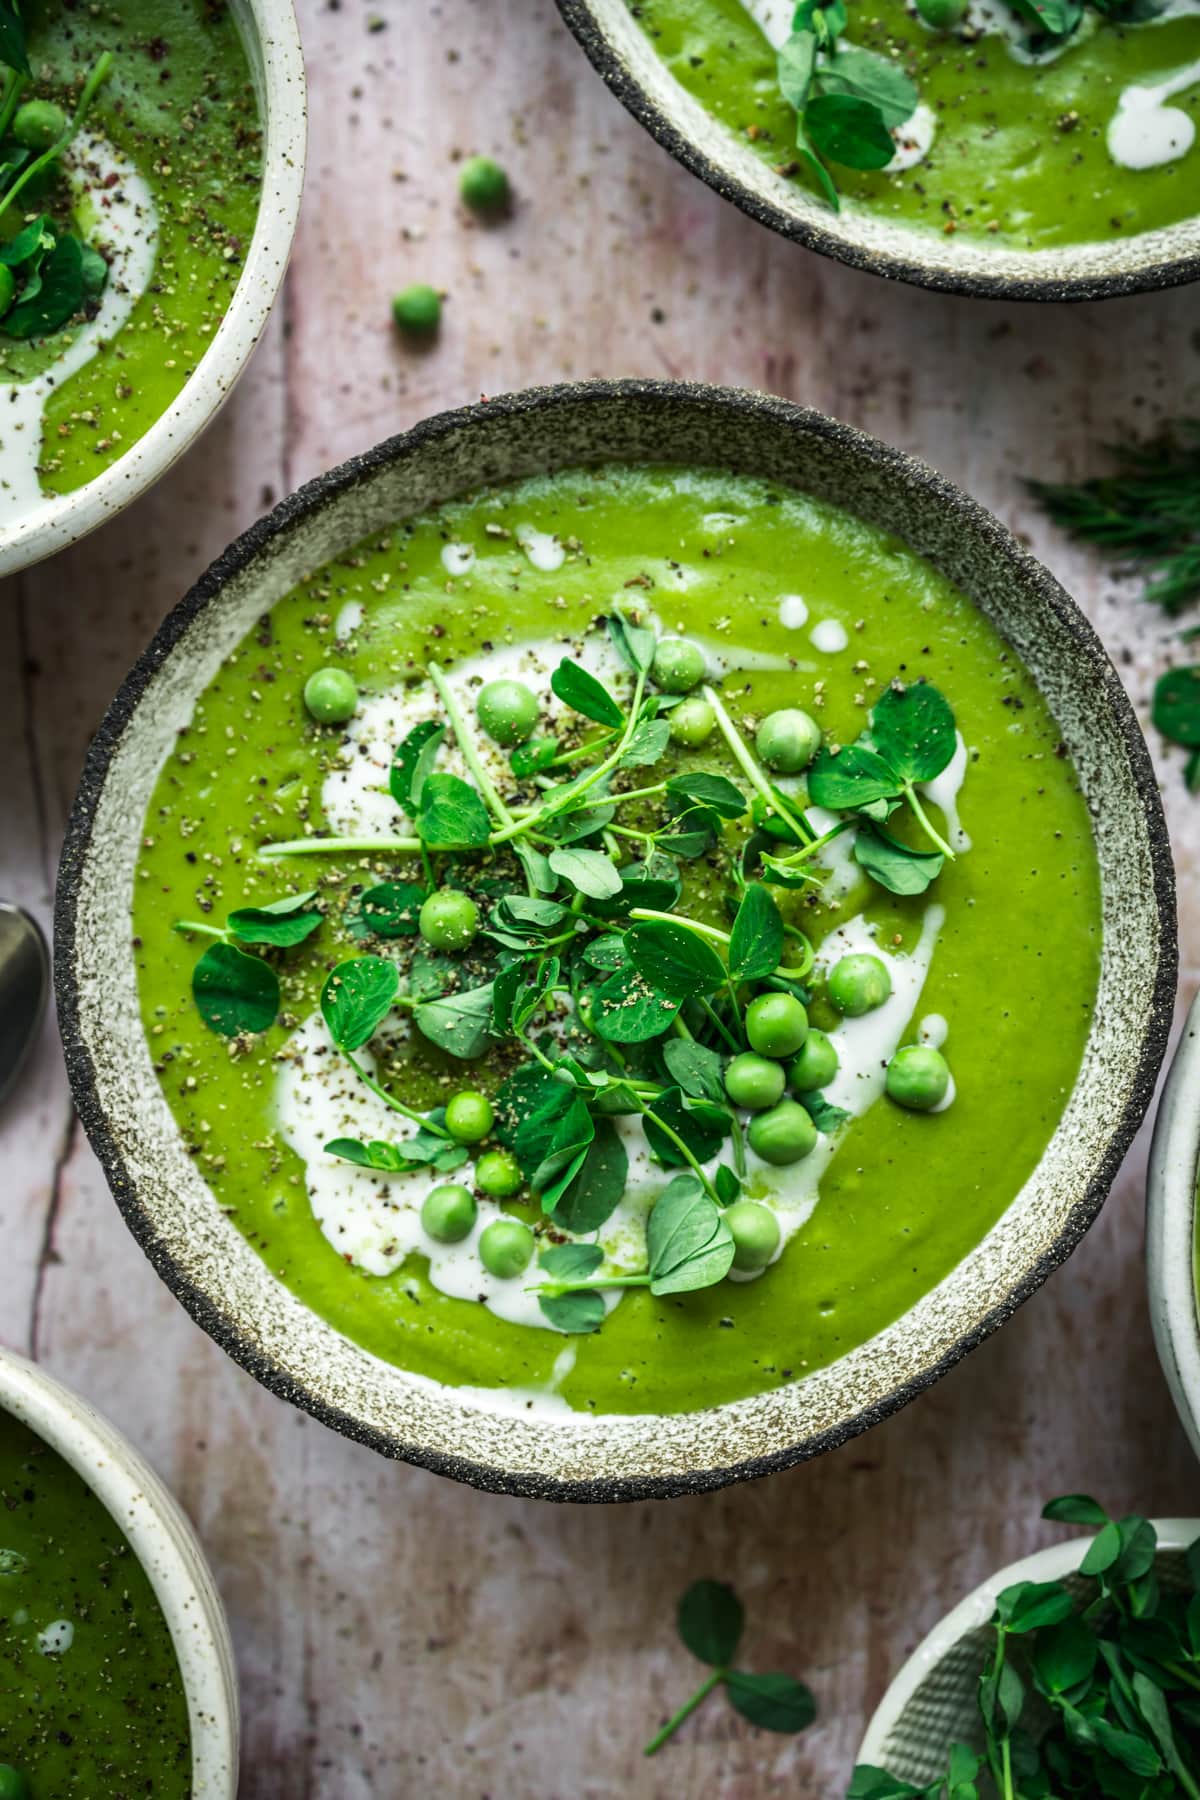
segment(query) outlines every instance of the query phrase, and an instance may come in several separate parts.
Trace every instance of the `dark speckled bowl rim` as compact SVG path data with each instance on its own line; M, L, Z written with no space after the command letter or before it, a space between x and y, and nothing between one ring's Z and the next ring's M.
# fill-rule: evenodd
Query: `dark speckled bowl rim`
M55 983L62 1040L75 1107L127 1224L162 1279L206 1333L265 1387L355 1441L483 1490L559 1501L616 1502L689 1496L779 1471L838 1447L909 1403L1007 1320L1072 1252L1097 1215L1153 1096L1170 1029L1177 977L1177 935L1174 872L1166 823L1149 753L1121 680L1091 625L1048 570L1022 549L994 516L926 464L840 421L774 396L695 383L627 380L560 384L506 395L431 417L307 483L243 533L208 569L165 619L124 680L90 746L67 828L59 869L55 913ZM717 414L766 417L802 433L852 448L855 455L921 486L1021 567L1026 581L1066 627L1099 679L1122 738L1146 821L1159 930L1159 961L1136 1074L1094 1179L1075 1205L1054 1245L996 1305L939 1360L839 1425L745 1462L675 1474L569 1480L501 1468L408 1444L327 1402L259 1349L245 1330L177 1265L135 1190L101 1100L81 1025L76 968L75 916L99 797L110 762L152 678L198 616L282 533L383 466L402 462L435 441L484 419L513 418L626 398L689 406Z
M1200 279L1200 253L1134 266L1103 276L1014 275L956 271L920 261L919 257L875 251L855 242L844 227L830 230L815 222L794 217L709 157L652 97L625 64L596 15L592 0L555 0L562 18L611 92L629 112L681 165L749 216L785 238L852 268L933 291L982 299L1039 302L1084 302L1168 289ZM1036 269L1038 256L1047 253L1029 252L1030 270ZM915 247L920 234L912 232Z

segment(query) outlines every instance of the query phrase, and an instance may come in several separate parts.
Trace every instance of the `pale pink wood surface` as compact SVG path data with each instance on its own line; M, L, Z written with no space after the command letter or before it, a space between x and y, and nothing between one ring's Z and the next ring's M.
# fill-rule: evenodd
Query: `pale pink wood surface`
M863 1723L892 1670L939 1613L987 1571L1049 1538L1036 1513L1049 1493L1087 1487L1117 1508L1200 1515L1200 1484L1153 1357L1142 1287L1143 1135L1099 1223L1076 1256L1000 1335L908 1411L836 1455L771 1481L685 1503L581 1511L488 1497L377 1458L289 1410L229 1362L183 1315L128 1236L72 1115L56 1039L49 1025L31 1073L0 1117L0 1335L97 1400L144 1447L190 1509L212 1557L231 1612L244 1681L244 1800L378 1800L429 1792L466 1797L842 1795ZM160 617L226 542L288 488L438 408L536 382L601 374L675 375L762 387L820 406L930 459L1027 536L1096 621L1143 711L1154 671L1183 651L1160 620L1044 526L1021 495L1021 474L1080 474L1113 427L1200 408L1200 346L1194 290L1081 309L1022 308L933 297L845 271L773 239L675 167L607 95L546 0L300 0L313 114L309 180L296 256L274 324L224 417L172 475L117 523L0 594L0 890L48 917L58 844L85 745L118 681ZM749 1605L748 1659L803 1674L818 1693L821 1722L795 1741L750 1732L716 1698L654 1763L638 1756L650 1727L689 1692L698 1671L673 1637L675 1596L700 1573L732 1578ZM1200 812L1170 757L1159 761L1180 865L1184 988L1196 985ZM455 158L479 149L501 157L520 191L514 220L490 231L466 221L455 201ZM438 346L419 356L398 346L387 321L392 290L425 277L450 291Z

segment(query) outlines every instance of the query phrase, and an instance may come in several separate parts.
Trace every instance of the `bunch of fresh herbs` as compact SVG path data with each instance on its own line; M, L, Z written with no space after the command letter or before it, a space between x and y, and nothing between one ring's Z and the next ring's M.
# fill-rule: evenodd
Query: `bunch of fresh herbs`
M1097 1529L1079 1567L1083 1596L1060 1582L1022 1582L999 1593L991 1623L993 1641L979 1680L980 1747L959 1743L951 1747L945 1774L920 1787L865 1764L855 1769L847 1800L979 1800L986 1794L1005 1800L1184 1800L1200 1800L1200 1541L1188 1550L1180 1588L1161 1582L1156 1569L1157 1536L1151 1522L1133 1515L1114 1520L1088 1495L1069 1495L1048 1503L1043 1517Z
M814 954L786 890L819 888L822 848L843 830L857 830L859 866L883 889L905 895L923 892L952 853L931 825L916 788L945 769L957 747L953 714L928 682L886 689L862 738L844 749L823 748L809 775L810 796L840 815L823 834L763 767L713 687L703 689L719 728L722 767L698 749L681 754L670 745L669 714L679 697L653 689L656 633L619 611L606 624L633 688L626 704L570 656L558 662L550 686L577 721L562 738L536 737L511 751L506 778L493 774L439 666L427 670L439 716L415 724L394 751L389 792L412 829L402 835L313 837L262 846L264 859L367 853L402 859L409 867L357 896L342 925L365 949L331 969L321 1002L332 1042L378 1098L421 1130L401 1143L336 1139L328 1150L369 1170L450 1169L463 1160L435 1113L420 1115L375 1078L358 1054L398 1010L426 1043L455 1061L495 1060L505 1074L494 1097L496 1139L512 1152L545 1217L539 1302L560 1330L590 1333L604 1321L604 1289L642 1286L659 1296L710 1286L728 1274L735 1248L723 1211L742 1194L747 1168L743 1124L723 1085L723 1058L747 1049L745 1010L757 995L779 991L807 1001ZM314 892L231 913L225 927L180 925L218 938L197 963L192 987L205 1023L227 1037L265 1029L279 1008L278 979L269 959L315 931L321 919ZM600 1230L626 1191L629 1157L614 1118L638 1118L650 1157L672 1177L648 1219L644 1267L603 1271L599 1245L561 1242ZM435 954L418 934L425 898L445 885L471 893L483 928L464 954ZM932 848L912 848L883 829L895 811L906 808ZM801 1096L819 1130L834 1133L848 1116L817 1093ZM451 732L469 779L439 766L439 753ZM710 896L698 911L683 900L702 885Z
M57 114L62 126L51 142L37 149L19 141L12 131L31 74L24 22L18 0L0 0L0 63L7 71L0 101L0 333L21 340L50 336L99 299L109 277L104 257L57 216L55 206L37 208L31 213L17 212L17 203L28 190L41 196L91 110L100 89L111 73L113 57L103 52L87 76L71 115Z

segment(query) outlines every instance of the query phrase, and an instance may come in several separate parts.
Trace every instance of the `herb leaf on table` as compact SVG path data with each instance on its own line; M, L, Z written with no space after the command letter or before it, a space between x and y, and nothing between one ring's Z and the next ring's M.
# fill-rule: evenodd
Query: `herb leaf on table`
M690 1652L714 1671L644 1747L646 1756L655 1754L717 1685L723 1684L735 1710L757 1727L790 1735L806 1729L816 1717L816 1703L808 1687L788 1675L775 1672L758 1675L732 1667L744 1630L744 1609L734 1590L726 1584L700 1579L689 1586L678 1604L676 1622L680 1638Z

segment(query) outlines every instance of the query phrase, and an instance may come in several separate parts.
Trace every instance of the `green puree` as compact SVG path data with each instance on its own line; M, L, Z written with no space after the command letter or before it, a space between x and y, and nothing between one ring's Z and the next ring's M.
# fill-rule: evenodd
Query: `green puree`
M546 1384L565 1344L577 1359L559 1389L572 1406L607 1411L679 1411L764 1390L838 1357L894 1320L974 1247L1036 1165L1076 1075L1094 1001L1100 940L1097 872L1087 812L1052 720L1025 670L971 603L901 544L839 510L753 480L653 467L567 472L452 506L365 543L281 600L213 680L163 770L149 810L133 914L148 1042L185 1141L220 1202L281 1281L346 1335L391 1362L456 1384ZM377 854L258 861L256 845L329 829L319 804L324 770L343 744L341 729L315 726L302 704L304 682L330 664L348 669L364 691L394 688L431 658L446 666L491 644L549 638L566 654L617 597L654 606L664 625L728 649L795 657L795 671L729 673L720 691L742 725L784 705L810 709L832 739L849 744L890 679L927 676L948 698L973 756L959 800L973 845L918 899L897 898L862 881L838 908L778 891L814 941L865 909L888 949L913 949L931 901L948 913L917 1015L945 1014L958 1099L945 1113L922 1117L883 1100L847 1128L811 1218L762 1278L663 1299L630 1292L594 1337L506 1324L478 1304L433 1290L419 1254L386 1277L370 1277L340 1258L313 1222L300 1163L284 1142L273 1107L278 1053L315 1006L326 971L363 947L336 928L348 889L419 870ZM329 910L319 933L277 959L286 1019L246 1046L206 1030L190 997L191 970L204 943L173 932L173 922L303 892L320 881ZM463 1066L422 1051L402 1090L417 1108L445 1098L430 1071L450 1069L454 1085L494 1089L499 1073L486 1059ZM569 546L561 568L539 573L508 533L530 523ZM822 620L840 620L851 642L842 654L819 654L808 632ZM468 575L450 578L439 555L446 541L474 546L478 558ZM779 597L800 592L811 610L802 631L779 623ZM337 618L348 601L362 605L363 624L338 643ZM829 1030L835 1015L818 999L811 1021Z
M18 1769L29 1783L31 1800L133 1800L133 1795L182 1800L191 1792L191 1753L186 1701L170 1637L149 1581L105 1507L62 1458L13 1417L0 1411L0 1761ZM47 1655L38 1642L62 1641L53 1631L63 1623L73 1628L69 1647Z
M110 0L101 8L50 1L34 10L28 48L38 97L57 100L69 111L71 95L103 50L112 51L115 66L88 117L83 136L98 131L132 162L151 189L157 211L158 245L152 281L115 337L51 394L44 408L40 479L45 491L65 494L85 484L125 453L158 419L192 375L230 304L254 228L260 193L261 133L249 66L236 26L221 0ZM70 327L43 340L19 343L0 332L0 387L39 374L60 356L79 327ZM88 191L80 208L80 225L103 241L103 193Z
M839 166L833 171L845 208L858 206L898 223L968 233L1013 249L1040 249L1125 238L1184 220L1196 214L1200 146L1179 161L1135 172L1115 164L1104 136L1123 88L1133 83L1155 85L1200 58L1200 15L1136 25L1115 24L1089 12L1059 57L1035 67L1016 60L1006 39L992 34L971 42L927 30L899 0L864 6L852 2L846 37L855 44L902 60L938 121L932 147L923 160L902 173L866 173ZM630 0L631 10L676 79L711 113L776 168L792 163L796 116L778 93L775 51L741 0ZM1169 102L1195 116L1200 100L1200 78Z

